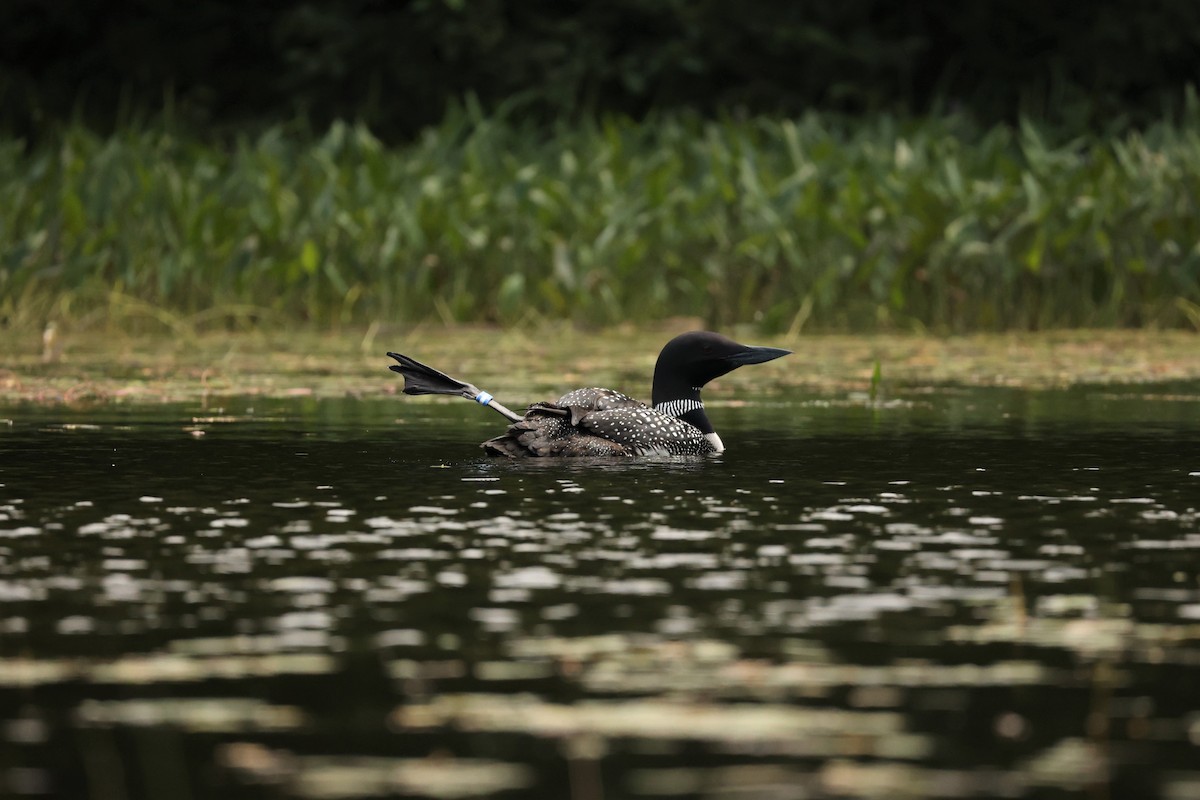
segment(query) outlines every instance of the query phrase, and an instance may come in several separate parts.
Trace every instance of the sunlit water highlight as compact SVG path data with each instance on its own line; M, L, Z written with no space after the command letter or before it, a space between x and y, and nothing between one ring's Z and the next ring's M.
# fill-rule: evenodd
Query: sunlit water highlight
M391 795L567 798L740 797L1195 796L1200 771L1200 386L1098 391L943 390L902 393L879 405L829 397L718 404L710 411L730 451L719 459L511 463L486 459L474 445L497 430L496 419L464 403L231 400L219 409L173 406L0 412L0 795L80 797L349 797Z

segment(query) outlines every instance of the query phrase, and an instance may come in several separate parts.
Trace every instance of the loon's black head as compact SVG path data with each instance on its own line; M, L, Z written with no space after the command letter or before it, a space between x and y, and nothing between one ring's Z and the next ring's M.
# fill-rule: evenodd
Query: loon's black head
M669 341L660 352L654 374L652 403L656 406L669 401L687 399L699 400L699 390L710 381L744 365L762 363L789 354L789 350L779 348L743 345L717 333L696 331L682 334Z

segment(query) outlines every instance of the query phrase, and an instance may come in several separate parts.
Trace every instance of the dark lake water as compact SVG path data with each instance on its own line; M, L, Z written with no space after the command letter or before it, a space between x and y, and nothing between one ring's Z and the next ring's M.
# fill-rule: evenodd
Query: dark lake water
M501 419L463 401L234 399L200 406L100 407L83 410L0 408L0 795L87 798L335 798L368 796L561 798L1200 797L1200 385L1032 392L999 389L899 391L885 404L806 397L709 405L729 452L720 458L634 462L505 462L484 458L476 443L502 429Z

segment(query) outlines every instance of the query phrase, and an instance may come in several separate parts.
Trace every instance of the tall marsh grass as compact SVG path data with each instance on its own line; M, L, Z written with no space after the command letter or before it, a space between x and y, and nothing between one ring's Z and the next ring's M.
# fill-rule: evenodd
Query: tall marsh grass
M960 118L848 121L815 114L798 119L703 119L673 114L638 123L623 118L537 130L467 110L458 111L408 145L386 147L364 127L338 123L322 136L293 135L283 128L219 144L172 130L138 128L103 139L78 126L41 145L0 140L0 313L10 326L39 326L49 320L200 325L242 320L333 325L423 321L516 323L567 318L591 324L637 323L675 315L701 316L711 325L752 322L767 330L905 328L944 330L1200 324L1200 116L1136 133L1058 141L1034 124L978 130Z

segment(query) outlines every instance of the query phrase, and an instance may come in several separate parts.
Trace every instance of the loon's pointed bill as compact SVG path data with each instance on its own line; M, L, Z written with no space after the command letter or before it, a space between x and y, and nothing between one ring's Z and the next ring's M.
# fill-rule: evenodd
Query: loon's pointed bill
M533 403L521 417L498 404L490 394L400 354L388 354L401 363L391 368L406 378L406 394L448 394L470 398L505 415L512 423L506 433L482 443L488 454L512 457L579 456L717 455L725 449L705 411L700 392L707 383L742 366L774 360L792 352L781 348L743 345L718 333L695 330L675 337L662 348L654 369L651 406L611 389L586 388L569 391L553 403Z
M726 357L727 361L739 366L763 363L791 354L790 350L779 348L763 346L747 346L744 351Z

